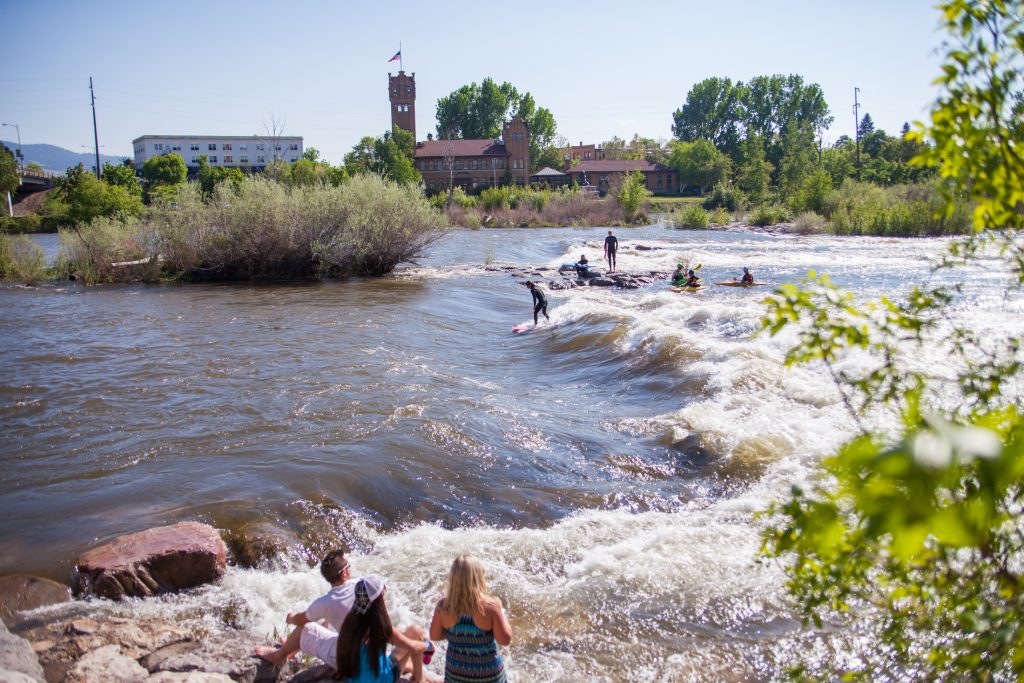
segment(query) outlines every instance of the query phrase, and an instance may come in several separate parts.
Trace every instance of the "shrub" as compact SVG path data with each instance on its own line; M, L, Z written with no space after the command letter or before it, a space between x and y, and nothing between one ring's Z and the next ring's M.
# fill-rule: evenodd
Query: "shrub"
M962 200L955 201L949 214L943 211L942 197L934 184L898 185L886 188L869 183L848 179L829 199L824 208L825 215L830 219L833 231L841 235L858 235L862 234L904 236L964 234L970 231L970 206Z
M729 211L723 208L717 208L710 215L710 223L717 225L726 225L730 223L732 219L732 216Z
M777 204L763 204L754 208L748 216L747 221L749 224L761 227L775 225L788 219L789 216L785 207Z
M704 229L708 227L709 223L709 213L699 206L691 203L683 212L679 223L684 227L695 229Z
M22 235L15 235L11 236L0 234L0 279L8 279L30 284L35 284L45 279L46 271L44 254L41 248L29 237Z
M35 213L29 213L19 218L18 218L15 226L17 231L23 233L30 233L39 232L41 229L43 224L42 217Z
M719 183L714 186L712 193L705 198L703 202L703 207L709 210L719 208L723 208L731 212L741 209L746 205L747 198L742 191L734 186L724 183Z
M631 221L640 219L643 215L641 211L642 206L651 195L646 186L645 178L640 171L634 171L624 177L616 195L617 200L622 207L625 219Z
M795 218L793 232L804 235L822 234L825 230L825 219L818 214L812 211L804 211Z

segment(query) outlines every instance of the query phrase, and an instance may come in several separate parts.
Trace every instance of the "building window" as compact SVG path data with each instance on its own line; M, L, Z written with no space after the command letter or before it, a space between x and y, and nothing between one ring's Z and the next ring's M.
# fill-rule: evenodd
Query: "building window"
M290 159L291 162L294 162L298 160L298 157L296 156L291 156Z
M239 146L239 150L242 151L247 151L247 144L240 144Z
M200 148L199 144L195 143L190 144L190 150L193 151L198 151Z
M296 151L299 149L299 145L296 143L291 143L289 147L290 150Z
M257 144L256 146L256 150L259 151L263 151L265 148L264 144Z
M283 148L279 145L275 145L274 150L280 152L282 149Z
M227 151L231 151L232 147L231 143L223 143L222 146L222 150Z
M233 163L233 156L231 155L228 155L224 156L224 163Z
M172 151L181 151L181 146L179 145L173 145L171 148Z
M412 91L412 90L411 86L407 86L406 89L406 91L407 95L411 95Z
M191 156L191 164L198 164L198 157L194 156Z
M163 149L163 144L161 143L155 143L154 145L154 149L158 151Z
M215 155L213 155L208 158L209 163L214 164L218 162L218 157Z
M248 157L246 156L241 156L239 162L245 164L249 163Z
M267 162L265 156L258 156L257 159L257 163L263 164Z
M216 151L217 149L216 143L208 143L208 151Z
M660 175L657 179L657 189L660 190L663 188L663 179Z
M398 89L399 88L395 87L393 89L393 94L397 95L398 93Z

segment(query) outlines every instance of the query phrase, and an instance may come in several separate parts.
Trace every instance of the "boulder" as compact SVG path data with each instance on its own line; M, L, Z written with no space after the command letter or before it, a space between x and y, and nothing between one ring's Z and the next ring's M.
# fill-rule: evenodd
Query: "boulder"
M196 641L173 643L152 652L142 659L143 665L151 672L185 673L195 671L222 675L240 683L269 683L278 680L279 675L293 673L298 670L299 664L296 660L289 661L283 669L275 669L267 662L252 655L254 643L248 638L237 634L213 632Z
M37 656L31 644L26 640L10 633L4 624L0 621L0 682L6 683L45 682L44 673Z
M235 683L233 679L223 674L193 671L184 673L174 672L161 672L151 676L146 681L146 683Z
M86 551L78 558L76 583L79 592L114 599L129 597L146 597L193 587L217 580L224 574L226 567L226 546L216 530L211 526L194 522L183 522L170 526L162 527L124 536Z
M588 280L587 283L589 286L596 287L608 287L617 285L616 281L611 279L607 277L596 277Z
M29 610L48 605L70 601L71 597L70 589L66 585L44 578L26 575L0 576L0 618L8 627L13 627L16 619L16 612Z
M65 679L66 683L93 683L99 681L115 683L133 683L145 681L149 676L149 672L133 659L121 653L121 648L115 644L110 644L91 651L78 660Z

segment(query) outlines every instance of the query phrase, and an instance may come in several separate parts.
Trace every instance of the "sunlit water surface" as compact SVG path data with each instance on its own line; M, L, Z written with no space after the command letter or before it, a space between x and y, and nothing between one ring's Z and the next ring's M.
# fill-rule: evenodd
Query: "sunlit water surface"
M573 261L582 253L599 263L604 229L456 231L443 239L423 262L385 278L306 284L0 288L0 454L0 572L33 572L66 581L79 551L119 534L186 519L206 521L236 539L272 538L281 552L255 569L231 568L224 582L186 595L95 609L174 615L224 629L224 612L255 641L326 588L308 561L339 542L353 548L356 573L383 573L396 621L426 624L453 556L469 551L483 559L493 589L507 604L516 637L508 653L511 678L517 680L763 680L777 677L799 651L835 659L862 645L851 628L821 636L802 629L785 601L779 567L754 562L759 543L754 513L812 475L816 463L853 431L833 386L815 369L785 369L782 356L792 337L757 336L766 291L714 287L698 294L674 294L663 284L632 291L590 288L549 293L551 321L526 334L511 334L511 326L531 320L530 295L516 280L492 266L550 266ZM815 268L864 297L895 293L941 278L929 268L943 241L778 237L736 232L688 232L652 227L620 231L620 271L669 271L677 262L700 263L706 281L732 279L745 264L768 283L794 282ZM1002 298L997 274L973 271L960 313L972 326L999 328L1020 319L1024 305Z

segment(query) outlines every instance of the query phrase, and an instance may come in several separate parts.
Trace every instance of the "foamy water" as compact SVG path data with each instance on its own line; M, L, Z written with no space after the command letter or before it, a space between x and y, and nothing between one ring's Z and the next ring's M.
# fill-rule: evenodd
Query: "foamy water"
M779 566L755 561L759 545L757 512L815 473L816 464L854 431L834 386L818 369L783 367L791 335L758 336L764 291L714 287L696 294L674 294L663 284L632 291L586 288L549 292L551 321L527 335L511 335L511 326L532 320L529 293L508 275L487 270L487 265L557 266L581 255L600 265L603 229L455 232L430 257L387 280L292 288L110 288L66 293L0 291L0 324L21 354L1 375L7 468L0 491L0 511L7 513L2 548L24 565L31 532L45 536L51 557L68 557L91 540L130 530L125 511L133 510L139 525L196 517L230 529L268 523L287 528L305 547L256 569L231 568L224 581L193 593L103 609L174 615L218 628L236 627L252 640L282 629L285 612L301 609L326 586L301 560L337 542L351 545L356 574L382 573L395 621L426 626L452 557L467 551L483 559L492 589L505 603L516 635L507 657L512 681L766 680L778 677L799 652L825 657L853 656L865 643L849 624L821 636L804 630L787 605ZM809 269L825 271L862 297L897 294L915 283L938 282L929 265L945 241L787 237L651 229L621 230L618 269L631 272L662 271L700 263L705 281L732 279L747 265L762 282L795 282ZM979 329L1013 330L1024 304L988 294L997 276L978 270L956 315ZM77 331L61 342L61 322L70 310L123 337ZM65 521L54 529L38 506L56 505ZM113 385L130 383L145 374L129 397L119 397ZM936 348L918 360L941 368L944 353ZM893 418L880 412L870 418L883 430ZM69 404L53 417L58 396ZM67 477L45 469L64 464Z

